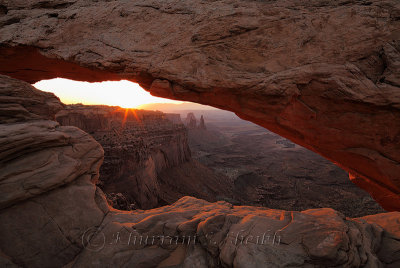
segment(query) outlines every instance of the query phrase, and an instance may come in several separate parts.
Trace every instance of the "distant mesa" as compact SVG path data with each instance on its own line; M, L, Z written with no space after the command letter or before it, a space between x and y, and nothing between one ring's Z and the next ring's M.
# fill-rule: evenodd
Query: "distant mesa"
M181 119L181 115L177 113L165 113L165 118L170 121L174 123L175 124L183 124L182 120Z
M186 125L188 129L201 129L206 130L206 129L204 118L202 114L200 120L199 125L197 125L197 120L193 112L189 112L191 113L188 113L186 118L185 121L185 125Z

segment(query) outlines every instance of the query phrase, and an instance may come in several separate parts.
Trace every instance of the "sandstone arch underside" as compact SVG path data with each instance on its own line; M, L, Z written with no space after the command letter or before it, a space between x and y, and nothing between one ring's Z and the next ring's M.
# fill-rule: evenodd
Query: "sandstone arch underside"
M153 94L158 96L201 103L232 111L242 118L256 123L324 156L348 171L352 180L370 193L386 210L400 210L400 2L396 0L380 1L295 1L208 1L93 1L82 0L34 1L0 1L0 73L31 83L44 79L62 77L86 81L97 81L126 79L137 82Z

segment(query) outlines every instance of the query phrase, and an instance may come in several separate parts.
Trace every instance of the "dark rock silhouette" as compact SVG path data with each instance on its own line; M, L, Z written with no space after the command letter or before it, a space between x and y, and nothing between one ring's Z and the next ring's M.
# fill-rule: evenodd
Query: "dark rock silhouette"
M192 113L188 113L186 119L185 118L185 123L188 129L195 129L197 126L197 120L194 114Z
M203 115L201 115L200 122L198 127L200 128L198 129L206 130L206 128Z

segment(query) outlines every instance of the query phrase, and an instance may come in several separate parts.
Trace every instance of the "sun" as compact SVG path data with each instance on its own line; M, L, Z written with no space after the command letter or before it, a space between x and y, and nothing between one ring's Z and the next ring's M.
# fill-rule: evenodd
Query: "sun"
M48 80L43 80L36 83L33 86L40 90L53 93L58 96L63 103L68 104L80 103L88 105L94 105L99 104L113 106L119 106L125 108L137 108L142 105L153 103L173 103L180 104L181 102L152 96L149 92L146 91L137 84L126 80L116 81L110 81L94 83L76 81L60 78Z

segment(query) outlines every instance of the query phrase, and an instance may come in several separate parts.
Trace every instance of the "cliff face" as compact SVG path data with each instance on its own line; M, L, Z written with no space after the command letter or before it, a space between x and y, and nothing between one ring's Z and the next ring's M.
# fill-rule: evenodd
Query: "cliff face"
M180 165L191 160L187 139L187 129L181 124L176 124L167 119L165 114L161 112L127 109L116 107L72 105L56 114L56 120L62 125L73 125L91 134L102 146L105 152L104 162L100 170L100 186L107 193L122 193L139 207L144 209L158 206L167 202L162 198L159 174L163 171Z
M5 109L0 109L0 176L0 267L24 267L60 267L76 256L82 248L79 244L81 233L93 226L100 225L108 210L107 204L101 201L104 197L94 184L99 176L99 168L103 160L103 149L90 135L75 127L69 126L61 126L54 121L55 113L63 108L63 104L52 94L40 92L28 84L0 75L0 106Z
M225 185L228 178L214 174L214 172L192 159L188 143L188 135L186 127L180 121L180 116L165 114L161 112L129 109L123 109L118 107L71 105L56 114L56 120L62 125L71 125L76 126L90 133L102 146L104 150L104 162L100 169L100 178L98 184L107 195L116 208L123 209L137 208L148 209L171 203L186 195L190 195L210 201L216 201L218 197L222 198L230 195L232 187Z
M182 122L180 114L176 113L165 113L166 118L176 124L182 124Z
M283 0L273 1L213 1L207 4L202 0L174 1L113 1L59 0L54 2L34 0L30 1L1 1L0 32L0 72L31 83L43 79L62 77L86 81L97 81L126 79L137 82L153 94L164 97L201 103L236 112L242 118L256 123L333 161L352 174L351 178L368 191L388 210L400 210L400 182L397 175L400 171L400 105L400 37L400 4L398 0L344 1L301 0L296 2Z
M400 213L395 212L350 219L331 209L314 209L301 212L294 212L264 208L237 206L224 202L211 203L191 197L184 197L172 205L150 210L120 211L110 208L101 189L95 186L103 156L103 149L90 135L75 127L63 126L49 119L62 105L53 95L40 92L28 84L0 75L0 96L2 106L19 108L12 111L0 110L0 117L7 119L0 122L0 206L0 267L166 267L257 267L268 266L291 267L295 266L398 267L400 263L398 252L400 237L399 229ZM17 93L20 100L37 101L37 108L43 107L44 114L28 106L10 105L9 97ZM30 115L21 119L20 113ZM44 96L48 101L39 101Z

